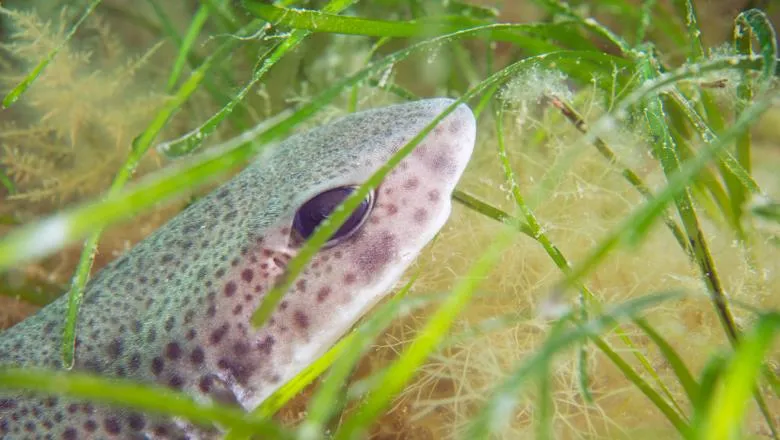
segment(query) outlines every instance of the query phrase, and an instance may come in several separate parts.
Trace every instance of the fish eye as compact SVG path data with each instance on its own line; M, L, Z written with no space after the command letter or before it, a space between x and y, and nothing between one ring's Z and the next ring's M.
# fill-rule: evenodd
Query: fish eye
M338 206L358 188L357 186L344 186L327 190L316 195L301 205L295 214L292 228L298 236L304 240L308 239L322 222L329 217ZM344 241L356 233L363 225L368 218L374 203L374 193L372 190L368 195L352 213L345 222L328 240L324 247L329 247Z

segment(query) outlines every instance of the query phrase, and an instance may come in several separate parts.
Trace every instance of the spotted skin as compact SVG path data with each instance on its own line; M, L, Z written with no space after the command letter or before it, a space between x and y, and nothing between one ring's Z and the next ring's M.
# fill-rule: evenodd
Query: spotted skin
M420 250L437 233L450 213L450 195L470 156L475 138L475 123L471 111L463 105L441 122L385 179L375 191L374 207L360 230L345 241L321 250L283 298L267 324L258 330L250 327L250 316L301 245L290 232L295 209L317 194L335 187L360 184L452 101L445 99L432 99L354 114L312 131L294 136L263 155L239 175L179 215L98 273L88 285L77 328L76 370L155 383L182 390L202 401L217 401L252 410L272 392L327 350L357 319L386 294ZM185 422L66 398L0 392L0 439L220 439L220 429L196 427ZM67 299L61 298L28 319L0 335L0 365L57 367Z

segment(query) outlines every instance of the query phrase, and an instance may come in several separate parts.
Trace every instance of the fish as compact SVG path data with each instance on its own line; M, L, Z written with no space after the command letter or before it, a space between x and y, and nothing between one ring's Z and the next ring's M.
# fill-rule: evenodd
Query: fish
M284 295L265 324L256 329L249 320L267 292L285 275L287 265L315 230L341 202L454 101L447 98L433 98L352 113L323 126L293 136L264 151L243 171L187 208L96 274L87 285L76 329L74 370L163 386L182 391L201 402L218 402L251 411L277 389L324 353L370 309L388 293L427 243L440 231L451 213L451 195L469 161L475 144L476 124L473 112L463 103L439 122L399 164L391 170L314 257ZM196 426L186 421L62 396L0 390L0 437L4 439L221 439L221 428ZM0 334L0 366L61 368L60 350L68 299L64 295L23 321Z

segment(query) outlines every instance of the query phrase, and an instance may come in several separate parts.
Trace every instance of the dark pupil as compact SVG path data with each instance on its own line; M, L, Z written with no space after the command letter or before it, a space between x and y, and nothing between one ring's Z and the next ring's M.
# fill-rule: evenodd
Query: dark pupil
M296 212L293 222L293 229L304 239L308 239L313 233L317 227L324 220L357 188L353 186L332 189L319 194L304 203ZM370 194L353 212L347 220L329 240L327 244L334 244L347 238L356 232L368 217L372 203L372 197Z

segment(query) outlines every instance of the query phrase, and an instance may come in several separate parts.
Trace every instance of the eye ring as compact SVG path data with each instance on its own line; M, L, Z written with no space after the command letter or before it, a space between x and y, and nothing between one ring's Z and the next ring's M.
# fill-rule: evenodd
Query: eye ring
M333 211L337 207L359 187L354 185L348 185L329 189L314 196L305 202L296 210L293 220L291 231L301 242L309 238L323 221L330 217ZM327 241L323 248L329 248L347 240L360 230L368 219L373 209L375 196L373 189L344 223Z

